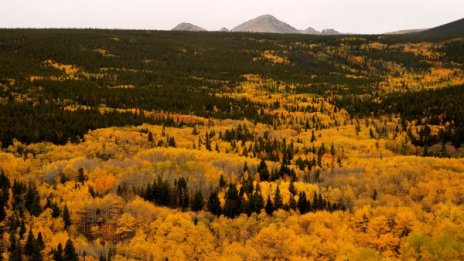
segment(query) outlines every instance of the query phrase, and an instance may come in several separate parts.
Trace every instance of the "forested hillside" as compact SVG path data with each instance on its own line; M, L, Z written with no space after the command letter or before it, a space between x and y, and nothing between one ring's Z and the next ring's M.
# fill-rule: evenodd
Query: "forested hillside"
M101 30L0 30L0 235L0 260L383 260L464 260L464 147L464 93L463 38L419 35L389 36L322 36L228 33Z

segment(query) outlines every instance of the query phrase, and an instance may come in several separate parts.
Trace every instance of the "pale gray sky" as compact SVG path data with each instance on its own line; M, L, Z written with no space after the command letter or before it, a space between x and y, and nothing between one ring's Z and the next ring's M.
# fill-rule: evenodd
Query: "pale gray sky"
M222 27L231 28L247 20L263 14L271 14L297 28L302 29L310 26L316 29L333 28L342 32L361 33L380 33L402 29L427 28L460 19L464 17L464 0L230 0L226 1L218 0L0 0L0 28L32 27L37 28L51 27L56 28L110 28L133 29L152 29L169 30L181 22L189 22L210 30L217 30Z

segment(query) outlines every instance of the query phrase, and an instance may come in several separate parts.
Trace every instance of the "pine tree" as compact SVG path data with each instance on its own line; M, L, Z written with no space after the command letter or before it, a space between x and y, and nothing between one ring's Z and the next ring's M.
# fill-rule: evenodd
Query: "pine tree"
M45 249L45 243L42 236L41 232L39 232L37 237L36 244L39 250L41 251L41 250Z
M26 192L25 199L25 206L28 211L33 215L35 216L39 216L41 214L42 210L41 206L40 205L40 198L39 194L35 185L29 185Z
M24 254L28 256L31 256L34 250L36 243L34 236L32 232L32 229L30 229L27 237L26 242L24 246Z
M264 200L259 190L254 193L250 200L250 210L254 212L259 214L262 208L263 210L264 206Z
M294 182L295 181L291 180L289 186L288 191L289 189L289 191L293 198L298 192L297 189L295 187Z
M59 243L56 250L52 250L52 257L54 261L64 261L63 258L63 251L61 243Z
M231 184L230 184L225 196L225 204L223 212L225 216L232 218L237 216L240 214L241 208L241 203L239 197L238 191L235 185Z
M31 256L31 260L37 261L41 261L43 259L40 247L38 242L35 243L37 244L34 244L33 250Z
M283 200L281 195L279 186L277 186L274 196L274 208L275 210L283 208Z
M63 221L65 226L65 230L66 229L72 224L70 215L67 205L64 206L63 215Z
M194 211L199 211L203 209L204 202L203 200L203 196L201 192L202 191L197 191L194 196L192 203L191 210Z
M13 231L10 235L9 242L10 240L9 253L9 260L12 261L21 261L22 259L22 255L21 246L18 240L17 240L15 231Z
M288 208L294 210L296 209L297 205L297 203L294 197L295 196L291 196L289 200Z
M271 199L269 195L266 203L265 210L268 215L272 215L272 214L274 211L274 207L272 201L271 203Z
M311 142L315 142L316 140L314 130L312 130L311 135L310 143Z
M224 178L223 174L221 174L219 182L219 186L220 188L224 188L226 186L226 182Z
M68 239L65 246L64 251L63 260L68 261L78 261L78 256L74 247L73 242L69 239Z
M154 137L152 132L150 130L148 133L148 137L147 138L148 142L153 143L154 143Z
M270 177L269 171L265 161L264 162L263 158L258 166L257 171L260 175L260 180L263 181L268 181Z
M5 207L7 203L9 198L9 194L10 182L9 180L4 173L2 169L0 169L0 222L4 220L6 216L6 214Z
M212 191L210 195L208 201L208 211L217 216L221 215L222 211L219 198L218 193L217 191Z
M305 192L300 192L297 204L297 207L300 213L301 214L305 214L307 212L308 208L308 204Z

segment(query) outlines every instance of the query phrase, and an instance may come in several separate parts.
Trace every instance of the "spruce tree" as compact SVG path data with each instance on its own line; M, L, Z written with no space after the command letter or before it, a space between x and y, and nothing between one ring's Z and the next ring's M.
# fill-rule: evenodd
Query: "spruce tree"
M265 161L264 162L263 158L258 166L257 171L258 172L260 176L260 180L263 181L268 181L270 177L269 171Z
M223 174L221 174L219 182L219 186L220 188L224 188L226 186L226 182L224 178Z
M29 185L26 192L25 199L25 206L28 211L33 215L35 216L39 216L41 214L42 210L41 206L40 205L40 196L37 189L35 185Z
M7 203L9 198L9 194L10 182L9 180L4 173L2 169L0 169L0 222L4 220L6 216L6 214L5 207Z
M64 206L63 215L63 221L65 226L65 230L66 229L72 224L70 215L67 205Z
M17 239L16 237L16 233L14 230L10 235L9 242L10 240L9 253L9 260L12 261L21 261L22 259L22 251L20 243Z
M232 218L237 216L240 214L241 208L241 203L239 197L238 191L235 185L231 184L230 184L225 196L225 204L223 212L225 216Z
M300 192L297 204L297 207L301 215L306 213L308 209L307 204L308 204L305 192Z
M294 184L294 182L295 181L291 180L289 186L289 188L288 189L292 197L296 196L296 195L298 192Z
M59 243L56 250L52 250L52 257L54 261L64 261L63 258L63 249L61 243Z
M281 195L279 186L277 186L274 196L274 208L275 210L283 208L283 200Z
M32 229L30 229L24 247L24 254L28 256L32 256L32 254L36 245L36 241L32 232Z
M269 195L266 203L265 210L268 215L272 215L272 214L274 211L274 207L270 197Z
M42 236L41 232L39 232L36 240L36 244L37 246L40 251L44 249L45 249L45 243Z
M197 191L194 196L192 203L191 210L194 211L199 211L203 209L204 201L203 196L201 192L202 191Z
M222 211L219 198L218 193L217 191L212 191L210 195L208 201L208 205L207 207L209 212L210 212L213 214L218 216L221 215Z
M65 246L64 251L63 260L68 261L78 261L78 256L74 247L73 242L69 239L68 239Z

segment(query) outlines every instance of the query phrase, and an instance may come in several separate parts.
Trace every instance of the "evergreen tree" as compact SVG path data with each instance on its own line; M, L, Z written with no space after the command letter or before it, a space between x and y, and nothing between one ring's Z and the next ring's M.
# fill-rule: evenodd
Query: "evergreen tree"
M268 181L270 177L269 171L265 161L264 162L263 158L258 166L257 171L260 175L260 180L263 181Z
M283 208L283 200L281 195L279 186L277 186L274 196L274 208L275 210Z
M197 191L194 196L192 203L191 210L194 211L199 211L203 209L204 201L203 196L201 191Z
M76 252L75 248L72 241L69 239L68 239L65 246L64 251L63 260L68 261L78 261L78 256Z
M65 226L65 230L66 229L72 224L70 215L67 205L64 206L63 215L63 221Z
M289 186L288 191L289 189L289 192L293 198L298 192L297 189L295 187L294 182L295 181L291 180Z
M300 213L301 214L305 214L307 212L308 208L308 204L305 192L300 192L297 204L297 207Z
M42 210L41 206L40 205L40 197L37 189L36 186L32 184L28 186L25 197L25 206L28 211L33 215L35 216L39 216L41 214Z
M9 198L9 194L10 182L8 178L4 173L2 169L0 169L0 222L4 220L6 216L6 213L5 208Z
M223 174L221 174L219 182L219 186L220 188L224 188L226 186L226 182L224 178Z
M37 241L33 248L33 250L31 256L31 260L38 261L44 260L43 259L40 247Z
M255 191L255 192L251 198L250 199L250 210L254 212L259 214L262 208L263 210L264 206L264 200L260 192L261 191Z
M4 173L2 169L0 169L0 222L4 220L6 216L6 213L5 208L9 198L9 194L10 182L9 180Z
M188 209L189 205L189 198L187 186L187 181L185 178L181 177L177 182L176 184L177 186L177 200L178 206L181 206L182 210L184 210Z
M266 203L265 210L268 215L272 215L272 214L274 211L274 207L270 197L269 195Z
M37 246L40 251L44 249L45 249L45 243L42 236L41 232L39 232L36 240L36 244Z
M147 138L148 142L153 143L154 143L154 137L152 132L150 131L149 130Z
M63 251L61 243L59 243L56 250L52 250L52 257L54 261L64 261L63 258Z
M223 212L225 216L232 218L237 216L240 214L241 210L241 203L239 197L238 191L235 185L231 184L230 184L225 196L225 204Z
M1 189L6 188L10 188L10 182L8 178L4 173L3 169L0 169L0 187Z
M295 210L297 206L297 203L294 197L292 197L294 196L290 197L288 207L290 209Z
M217 191L212 191L210 195L208 201L208 211L217 216L221 215L222 211L219 198L218 193Z
M22 251L21 246L18 240L17 240L15 231L13 231L10 235L9 242L10 240L9 253L9 260L12 261L21 261L22 259Z
M30 229L24 247L24 254L28 256L31 256L35 246L36 241L35 240L34 236L32 232L32 229Z

